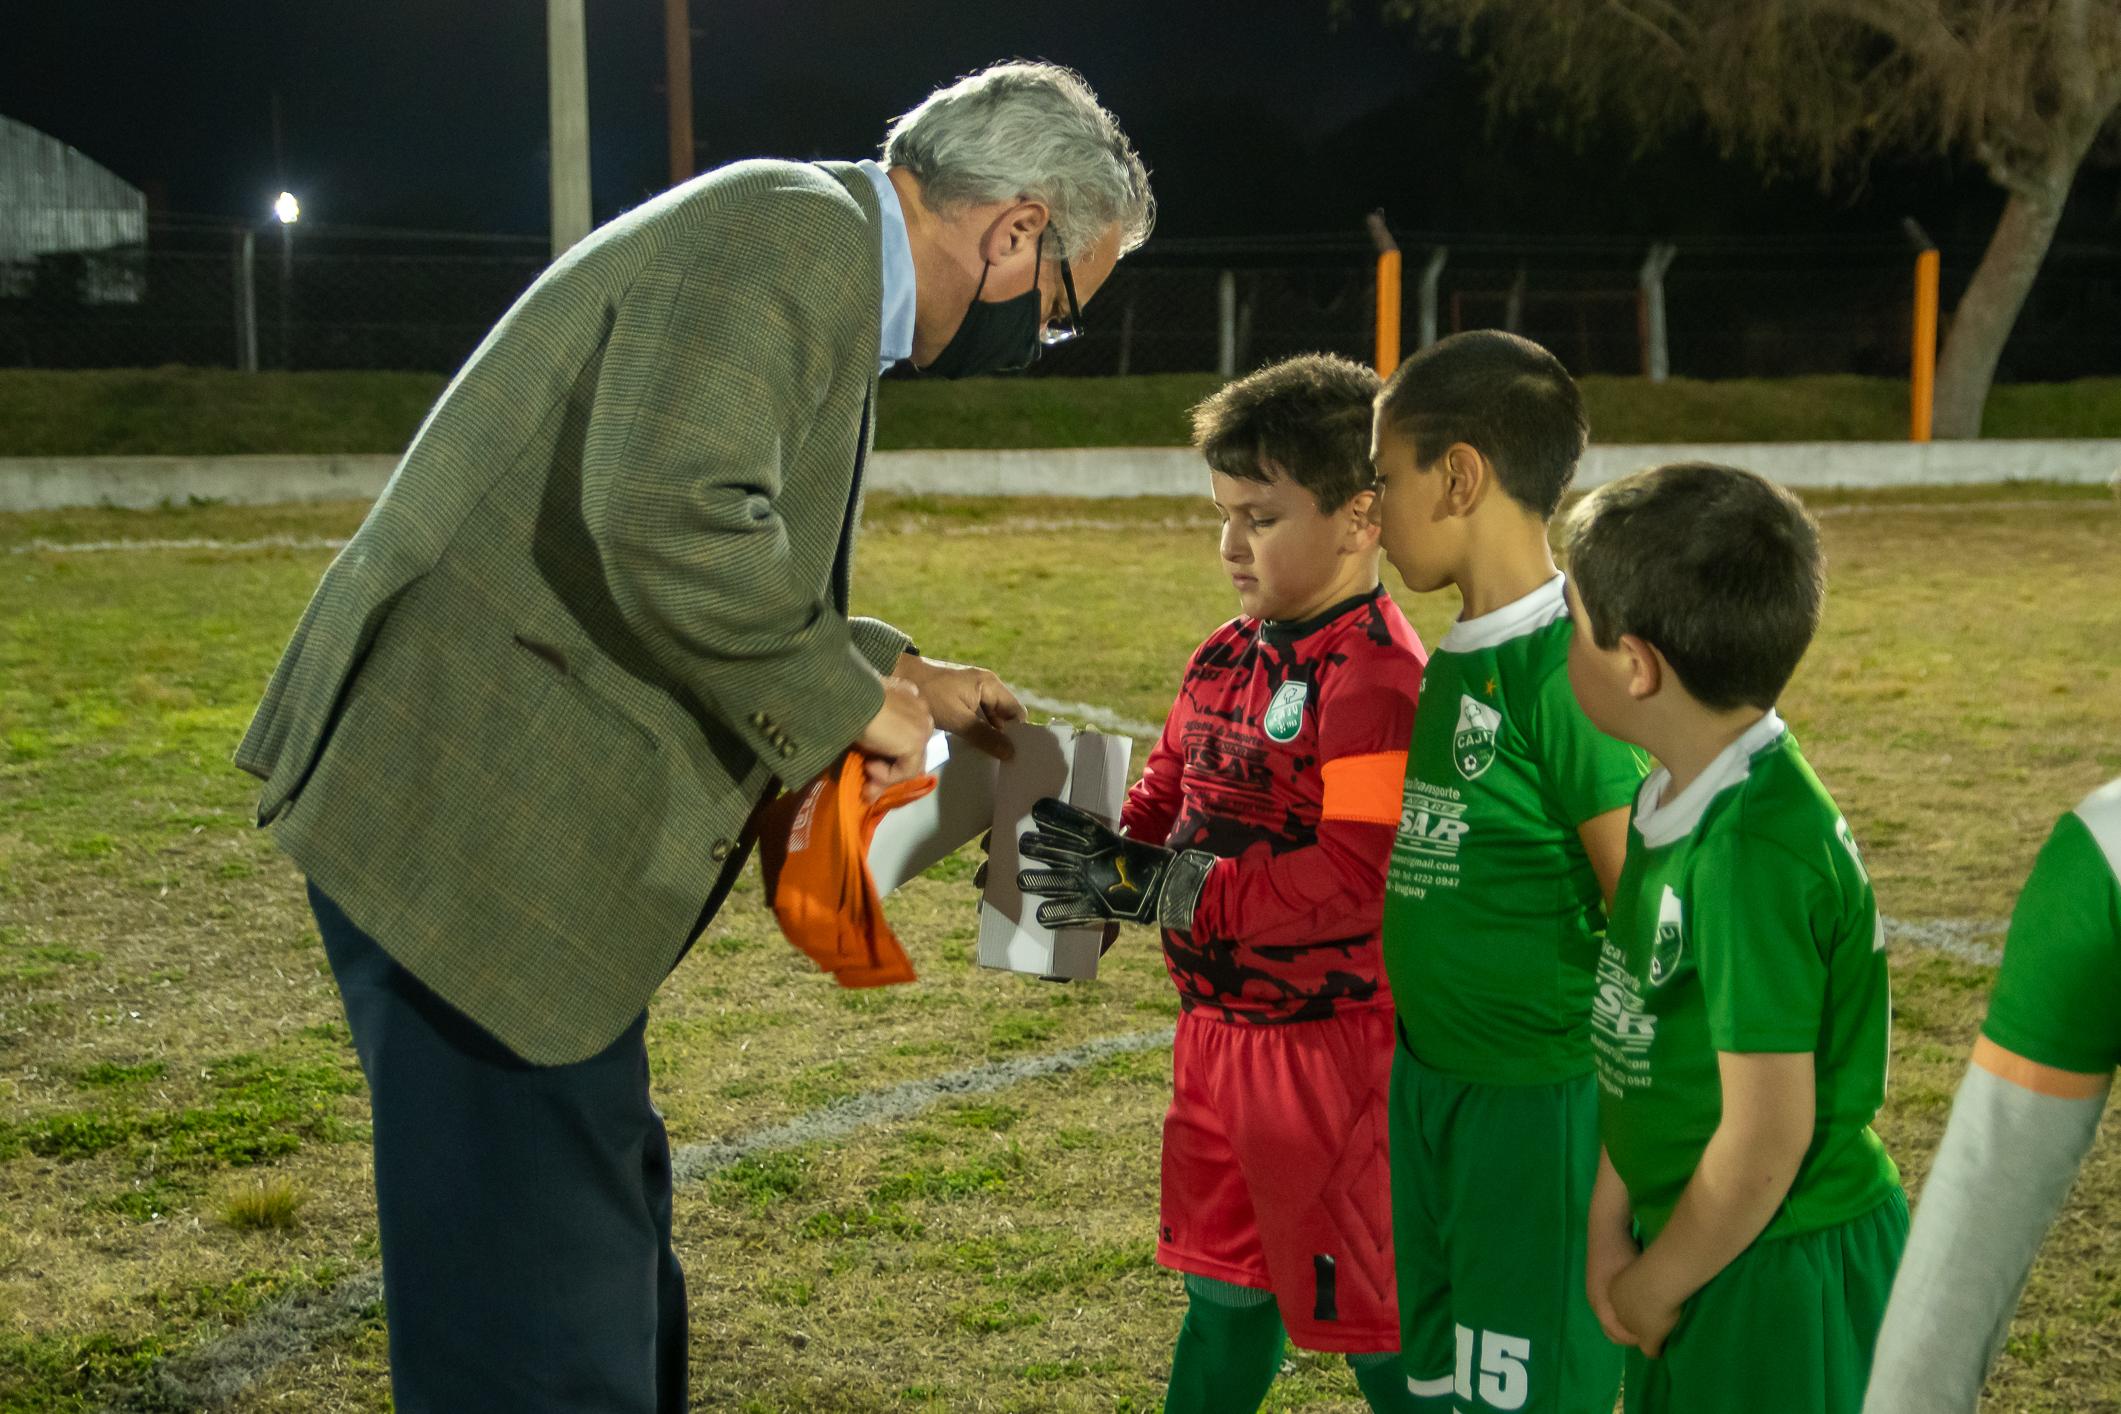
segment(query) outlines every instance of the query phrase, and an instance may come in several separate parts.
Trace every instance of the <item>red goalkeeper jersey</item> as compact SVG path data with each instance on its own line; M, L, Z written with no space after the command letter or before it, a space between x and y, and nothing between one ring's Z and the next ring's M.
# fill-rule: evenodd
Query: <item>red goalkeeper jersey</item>
M1178 698L1121 815L1128 836L1216 854L1188 932L1164 932L1166 961L1185 1009L1212 1008L1226 1021L1271 1024L1319 1019L1348 1008L1389 1005L1379 941L1386 869L1400 815L1405 765L1426 650L1397 606L1381 588L1299 623L1237 618L1210 635L1188 663Z

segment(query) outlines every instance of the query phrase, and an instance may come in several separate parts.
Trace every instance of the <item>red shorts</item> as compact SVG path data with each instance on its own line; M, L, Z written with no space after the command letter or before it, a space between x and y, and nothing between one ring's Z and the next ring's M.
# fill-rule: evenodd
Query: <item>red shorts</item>
M1351 1353L1389 1352L1399 1348L1386 1123L1394 1012L1387 1006L1344 1012L1323 1020L1263 1026L1226 1022L1198 1009L1179 1019L1174 1050L1174 1098L1164 1126L1159 1263L1180 1271L1273 1292L1290 1338L1304 1349Z

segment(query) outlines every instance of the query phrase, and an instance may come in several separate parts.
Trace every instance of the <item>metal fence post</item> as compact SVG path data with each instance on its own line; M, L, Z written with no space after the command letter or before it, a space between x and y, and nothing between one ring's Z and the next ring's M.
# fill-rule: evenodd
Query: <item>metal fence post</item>
M280 342L280 364L284 369L292 370L294 366L292 354L292 223L283 220L280 225L281 245L279 304Z
M1438 246L1433 249L1421 275L1419 298L1419 346L1426 347L1438 341L1438 302L1440 278L1448 257L1448 246Z
M1677 252L1676 245L1661 242L1652 244L1638 273L1644 373L1653 384L1666 381L1669 375L1669 353L1663 278Z
M1226 380L1234 377L1236 364L1236 283L1233 271L1226 269L1220 272L1218 283L1219 316L1218 321L1218 352L1217 373Z
M238 235L234 279L237 368L245 373L256 373L259 367L255 270L255 231L245 228Z

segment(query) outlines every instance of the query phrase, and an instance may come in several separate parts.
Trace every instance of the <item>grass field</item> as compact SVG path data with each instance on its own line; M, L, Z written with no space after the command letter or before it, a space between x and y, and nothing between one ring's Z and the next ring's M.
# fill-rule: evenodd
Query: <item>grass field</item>
M404 447L445 383L441 375L397 372L261 373L170 367L155 369L68 371L0 369L0 456L45 456L395 453ZM1212 373L1105 378L989 378L963 382L890 380L881 387L876 444L883 449L1183 445L1188 437L1186 409L1220 384ZM1776 379L1697 380L1588 377L1581 381L1595 439L1604 442L1721 442L1903 439L1907 432L1908 390L1903 380L1834 375ZM2121 437L2121 377L2052 384L1998 385L1985 410L1984 435L1999 438Z
M352 1318L317 1324L284 1360L240 1351L213 1368L254 1374L218 1409L387 1409L381 1317L361 1295L376 1260L363 1086L294 872L249 821L253 787L226 760L314 580L360 506L79 512L0 518L0 1412L204 1407L188 1380L235 1333L280 1329L338 1295ZM1150 1253L1173 992L1147 934L1123 940L1098 982L1062 987L980 972L971 961L970 859L957 857L894 897L891 912L923 978L884 992L837 991L780 941L749 883L660 994L648 1031L658 1097L679 1146L738 1138L880 1088L1127 1039L1107 1058L791 1148L762 1148L680 1189L676 1236L691 1278L696 1403L746 1411L1154 1409L1183 1297ZM2011 489L1817 497L1833 564L1827 623L1784 708L1862 840L1884 909L1904 921L2002 918L2053 817L2121 767L2121 508L2104 492ZM1189 649L1231 610L1202 503L872 502L856 578L857 607L909 627L930 650L993 665L1025 688L1158 721ZM2110 1115L2103 1141L2038 1266L1986 1407L1996 1411L2121 1411L2121 1121ZM1878 1127L1913 1182L1935 1145L1993 973L1980 965L1904 944L1893 955L1897 1010L1891 1095ZM1269 1408L1356 1411L1354 1384L1336 1359L1294 1354ZM1427 640L1454 610L1447 596L1401 597ZM224 542L191 548L63 549L129 539Z

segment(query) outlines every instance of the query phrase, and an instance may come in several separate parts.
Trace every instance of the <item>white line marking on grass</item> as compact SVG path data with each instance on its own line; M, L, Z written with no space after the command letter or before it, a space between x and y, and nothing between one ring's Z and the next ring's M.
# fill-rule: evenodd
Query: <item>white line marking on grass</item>
M209 1408L234 1398L272 1370L338 1336L371 1314L383 1298L379 1267L345 1277L328 1291L300 1288L252 1316L240 1329L156 1365L140 1386L110 1406L113 1411L179 1411ZM1050 1054L982 1065L847 1097L782 1123L730 1139L682 1146L673 1152L673 1187L687 1188L742 1159L765 1152L846 1138L862 1129L906 1119L948 1099L994 1092L1030 1080L1066 1074L1110 1058L1170 1046L1175 1028L1102 1037Z
M1028 708L1076 720L1088 725L1144 741L1155 741L1161 732L1161 727L1125 717L1108 709L1091 704L1048 697L1042 694L1012 686L1019 700Z
M2053 509L2121 510L2121 499L2100 500L2092 498L2059 497L2045 500L2004 500L1926 503L1918 502L1899 502L1879 504L1854 503L1824 506L1811 509L1814 518L1905 513L1936 513L1962 514L1986 511L2011 511Z
M1211 531L1217 525L1212 516L1195 518L1126 519L1087 517L1004 517L988 521L954 523L944 520L921 519L903 523L891 523L878 527L876 533L954 538L1084 531L1113 532L1142 531Z
M1906 920L1887 917L1884 921L1888 943L1900 943L1940 952L1966 963L1987 968L1997 967L2001 960L2001 949L1975 940L1979 938L2000 936L2008 930L2008 921L1960 919Z
M963 1070L848 1097L780 1125L731 1140L683 1146L672 1155L675 1183L688 1186L737 1161L757 1153L840 1139L869 1126L907 1118L949 1098L989 1093L1029 1080L1067 1073L1109 1058L1167 1046L1173 1041L1174 1027L1152 1031L1105 1037L1060 1052Z
M264 1375L332 1339L371 1315L383 1302L381 1268L372 1268L344 1278L327 1291L306 1287L291 1292L257 1313L238 1329L191 1352L172 1357L152 1369L139 1387L106 1408L113 1411L177 1411L211 1408L233 1400Z

